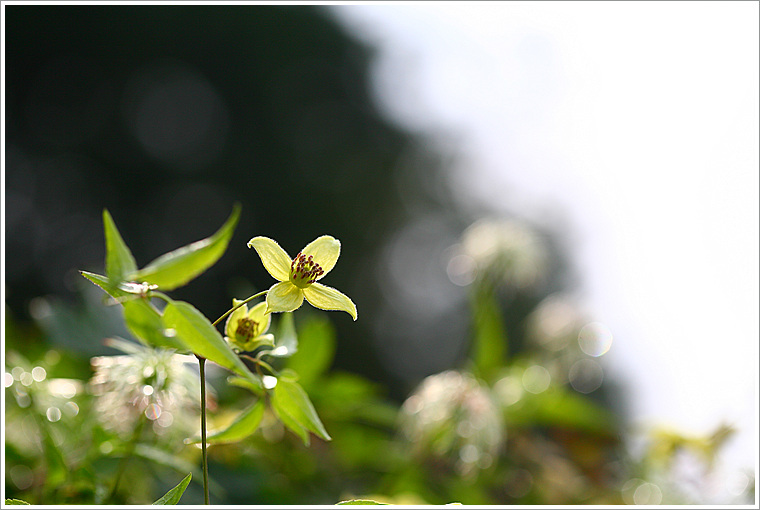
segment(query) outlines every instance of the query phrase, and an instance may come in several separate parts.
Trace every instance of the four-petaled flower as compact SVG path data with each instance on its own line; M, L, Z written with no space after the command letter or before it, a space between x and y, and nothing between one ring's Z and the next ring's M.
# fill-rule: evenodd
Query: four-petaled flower
M302 305L304 298L313 306L325 310L344 310L357 320L357 312L355 304L346 296L335 289L316 282L322 278L335 266L340 254L340 241L330 236L324 235L311 242L293 260L274 240L264 237L254 237L248 243L248 247L256 249L266 270L279 282L275 284L268 290L266 300L266 313L275 312L292 312Z
M226 340L235 347L242 351L251 351L262 345L274 345L274 336L271 334L265 334L270 324L271 315L265 313L266 303L263 302L256 305L248 311L246 303L232 312L228 317L225 327ZM239 305L241 301L233 298L233 307Z

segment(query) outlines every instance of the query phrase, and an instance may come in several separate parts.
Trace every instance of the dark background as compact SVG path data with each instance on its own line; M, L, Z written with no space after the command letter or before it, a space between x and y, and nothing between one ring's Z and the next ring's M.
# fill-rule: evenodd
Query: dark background
M353 324L348 314L329 314L339 333L335 365L387 383L393 395L401 399L420 378L457 364L467 352L469 320L464 290L447 280L441 253L474 218L456 209L443 177L455 151L447 153L383 120L368 94L372 50L350 38L324 8L306 6L7 6L6 59L6 304L15 320L28 320L30 303L39 295L76 303L85 283L76 270L103 271L102 210L107 207L141 268L162 253L213 234L238 201L243 206L241 219L225 256L206 273L172 295L192 303L212 319L225 311L232 300L269 287L273 281L245 242L256 234L274 238L292 255L318 235L328 233L343 241L340 263L324 282L347 293L358 305L360 320ZM562 264L556 251L549 284L512 302L504 311L513 328L511 351L521 343L522 317L544 296L561 285ZM71 339L60 333L61 342L88 355L108 351L96 340ZM393 279L388 251L400 248L409 278ZM379 357L375 346L392 341L399 345L398 355ZM433 306L445 296L443 308Z

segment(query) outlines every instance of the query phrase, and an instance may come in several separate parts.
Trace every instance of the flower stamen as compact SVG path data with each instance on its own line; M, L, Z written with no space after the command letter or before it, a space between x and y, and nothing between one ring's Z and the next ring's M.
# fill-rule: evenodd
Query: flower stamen
M290 280L293 284L302 289L315 282L320 276L324 274L324 271L320 265L314 261L312 255L307 256L300 252L291 262Z
M235 335L238 340L242 342L247 342L256 337L258 326L258 322L254 321L248 317L239 319L237 328L235 332Z

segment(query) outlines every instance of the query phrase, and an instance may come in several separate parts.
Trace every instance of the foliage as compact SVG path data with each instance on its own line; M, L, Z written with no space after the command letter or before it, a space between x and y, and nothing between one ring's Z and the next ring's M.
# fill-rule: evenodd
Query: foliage
M6 364L6 463L8 504L153 504L201 503L202 495L197 371L193 370L197 355L209 360L209 393L202 407L208 408L208 488L215 502L227 504L457 504L597 504L694 502L666 477L680 453L693 454L708 476L717 451L732 431L726 426L707 438L687 437L673 431L655 431L642 455L634 455L621 438L627 432L619 416L605 404L602 381L596 386L574 376L573 368L591 359L574 340L588 320L555 296L540 302L524 316L526 344L515 346L501 311L519 266L488 266L474 276L471 288L472 338L469 354L459 366L425 378L401 403L388 398L385 388L365 377L332 368L338 348L336 329L326 315L307 308L298 314L278 313L269 328L256 326L263 316L246 307L259 293L245 300L233 298L233 308L213 323L191 304L171 298L162 291L187 283L221 257L239 213L236 208L223 227L213 236L170 253L140 270L108 212L103 213L107 251L105 275L83 271L83 276L108 294L105 307L86 307L81 320L68 326L64 319L75 314L68 304L50 302L38 329L22 330L8 316ZM96 324L115 308L122 310L103 327L133 337L134 341L111 337L104 345L122 352L88 358L50 347L48 336L58 327L75 336L83 324ZM562 328L549 312L564 309Z

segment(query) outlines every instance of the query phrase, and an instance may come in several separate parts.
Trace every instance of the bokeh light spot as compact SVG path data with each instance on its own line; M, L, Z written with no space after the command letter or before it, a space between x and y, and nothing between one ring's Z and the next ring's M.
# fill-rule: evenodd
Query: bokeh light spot
M20 379L21 384L28 387L29 386L34 382L34 378L30 372L24 372L21 376L21 381Z
M11 480L16 487L20 490L26 490L33 484L34 478L33 472L28 466L22 465L14 465L9 471Z
M494 391L503 406L511 406L518 402L522 397L524 390L520 380L513 376L506 376L497 381L494 386Z
M594 360L590 359L581 359L573 364L569 371L568 378L572 387L577 391L584 394L592 392L599 388L603 381L604 375L603 370L600 364Z
M78 392L77 384L73 381L69 379L52 379L48 381L48 391L53 395L68 399L73 398Z
M637 487L633 495L633 502L637 505L659 505L662 500L662 494L661 490L656 484L646 482Z
M161 415L162 411L160 406L154 403L147 406L145 410L145 415L148 419L152 421L158 419Z
M61 411L58 407L52 406L47 409L46 414L47 419L51 422L56 422L60 420L62 415Z
M64 404L64 411L68 415L72 417L76 416L79 412L79 407L75 402L69 401Z
M613 340L613 336L609 328L605 325L599 322L591 322L582 327L578 336L578 342L580 347L583 352L590 356L597 357L601 356L607 352L610 348Z
M46 371L43 367L37 366L32 369L31 374L34 381L39 382L45 380L46 376Z
M446 268L447 274L451 282L459 286L466 286L472 283L475 279L477 273L477 269L475 261L470 255L460 254L452 257L449 261Z
M551 382L551 376L547 369L539 365L533 365L525 370L522 378L522 382L525 390L531 393L536 394L543 392L548 388Z

